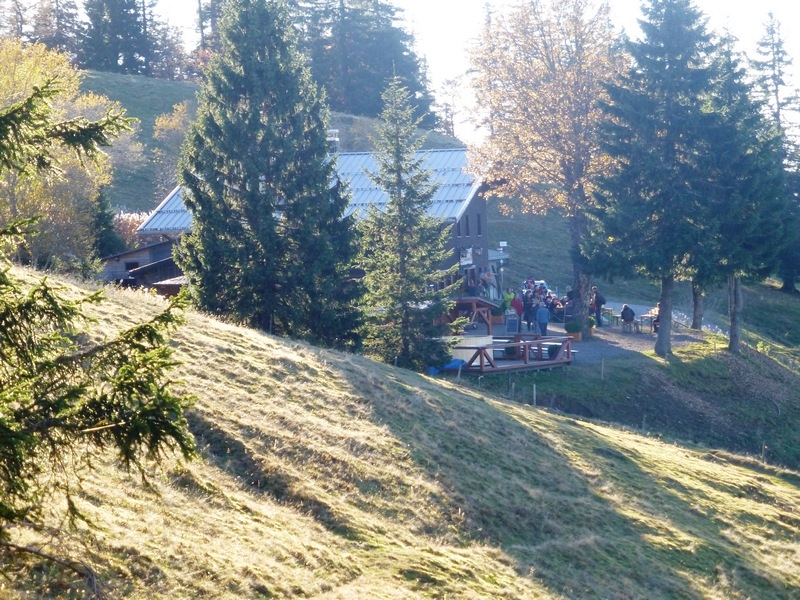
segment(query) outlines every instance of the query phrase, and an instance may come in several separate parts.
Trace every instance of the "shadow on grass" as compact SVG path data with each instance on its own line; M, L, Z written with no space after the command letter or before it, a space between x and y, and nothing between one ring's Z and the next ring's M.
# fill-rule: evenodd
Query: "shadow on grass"
M331 532L351 540L359 539L359 533L349 526L344 519L340 519L332 508L317 498L297 491L296 482L284 472L267 468L260 456L236 438L195 410L186 413L190 429L196 440L198 448L202 449L204 460L219 469L235 476L254 493L267 494L279 502L292 507L305 514L309 515L321 525ZM195 482L185 480L175 482L187 488L195 486ZM186 473L183 478L189 477Z
M730 591L760 598L790 598L791 592L781 593L780 575L751 559L746 548L727 539L724 522L711 522L692 507L692 501L642 469L627 448L613 446L577 422L511 404L484 402L459 391L431 385L410 376L380 380L382 402L373 402L373 419L389 428L410 449L415 463L444 488L443 512L457 508L465 515L459 531L469 539L498 546L516 561L518 573L531 577L556 592L570 598L705 598L709 589L722 589L732 580ZM657 498L658 512L651 523L628 515L623 502ZM658 525L663 516L695 543L684 546L664 541L665 535ZM355 375L350 382L358 394L359 381ZM607 489L607 485L618 486L620 493Z

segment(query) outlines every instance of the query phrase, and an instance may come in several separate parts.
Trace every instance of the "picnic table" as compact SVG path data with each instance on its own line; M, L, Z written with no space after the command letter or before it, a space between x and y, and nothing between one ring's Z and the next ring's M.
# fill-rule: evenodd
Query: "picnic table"
M649 312L639 316L639 321L640 331L641 331L646 321L649 325L649 327L651 334L653 331L653 320L658 317L658 313Z
M601 316L606 318L609 324L620 325L621 315L617 313L614 313L613 308L607 308L603 307L601 311Z

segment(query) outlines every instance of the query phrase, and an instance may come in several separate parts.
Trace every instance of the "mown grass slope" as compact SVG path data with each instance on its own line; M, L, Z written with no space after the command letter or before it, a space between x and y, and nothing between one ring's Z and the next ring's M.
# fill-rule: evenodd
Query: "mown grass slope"
M182 364L175 377L198 398L189 418L203 458L188 465L168 462L148 489L101 457L86 478L79 505L101 528L92 549L60 548L91 561L109 597L144 598L676 598L796 598L800 588L800 474L711 447L699 447L506 401L467 386L421 376L354 356L320 349L222 323L192 311L172 343ZM17 565L2 586L4 596L66 597L83 586L60 568ZM109 291L110 300L96 309L104 331L144 318L164 305L159 299L142 292ZM558 375L573 382L577 394L593 383L581 370L572 369ZM686 386L692 385L691 372L680 372ZM65 545L86 538L81 531Z

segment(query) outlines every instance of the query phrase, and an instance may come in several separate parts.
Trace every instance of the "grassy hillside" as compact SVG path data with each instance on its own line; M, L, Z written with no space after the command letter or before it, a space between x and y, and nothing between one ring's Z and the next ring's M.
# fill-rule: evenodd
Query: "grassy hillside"
M112 206L122 208L131 212L147 212L155 208L163 197L162 190L157 189L155 168L152 160L154 125L158 116L172 112L174 105L186 101L194 101L199 86L189 82L159 80L140 76L92 71L83 72L81 91L100 94L120 103L126 110L128 116L134 117L140 121L138 140L144 147L144 161L135 169L118 170L115 174L113 183L108 193Z
M85 558L96 569L108 598L506 598L791 599L800 589L800 474L712 447L677 441L509 402L471 387L420 376L351 355L330 352L221 323L192 312L173 341L182 366L176 375L198 399L189 416L203 459L190 464L169 463L147 490L137 478L122 475L102 456L87 476L79 507L101 527L94 544L82 549L85 532L45 547ZM65 597L84 586L59 569L19 565L1 585L3 597ZM570 395L579 400L590 389L614 405L622 391L652 405L670 400L618 374L612 385L600 386L588 369L577 366L556 375L573 387ZM727 361L699 349L682 355L678 366L662 369L662 386L677 386L696 395L716 384L696 375L726 368ZM110 291L110 300L96 309L102 328L108 331L125 319L141 319L162 307L161 300L142 292ZM752 392L770 383L755 370L736 384ZM655 361L645 355L628 366L638 368Z

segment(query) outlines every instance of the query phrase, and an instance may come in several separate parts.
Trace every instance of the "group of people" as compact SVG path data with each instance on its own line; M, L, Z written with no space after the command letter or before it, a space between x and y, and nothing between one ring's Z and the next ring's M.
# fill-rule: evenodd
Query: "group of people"
M562 322L571 315L578 298L577 292L572 291L568 286L565 297L559 297L543 284L536 284L533 279L529 278L522 287L521 291L517 292L512 288L507 288L505 295L506 304L512 308L531 333L537 333L543 336L547 335L548 324L552 321Z
M505 304L514 310L521 322L526 323L527 331L546 335L548 324L553 321L567 322L574 313L574 308L580 300L579 292L568 287L564 297L558 297L542 283L538 283L532 278L528 278L522 286L519 292L510 287L506 289L504 296ZM591 287L590 314L594 314L597 328L603 326L602 319L603 307L608 303L596 285ZM623 325L634 325L636 314L628 304L623 304L620 315ZM483 288L487 287L484 282L476 283L471 280L466 285L467 295L479 295ZM657 315L653 319L653 331L657 333L659 328L659 320L660 302L648 314Z
M499 290L493 290L499 287L494 273L490 270L487 270L480 275L477 281L474 279L470 279L465 282L464 293L468 296L473 297L496 298Z

